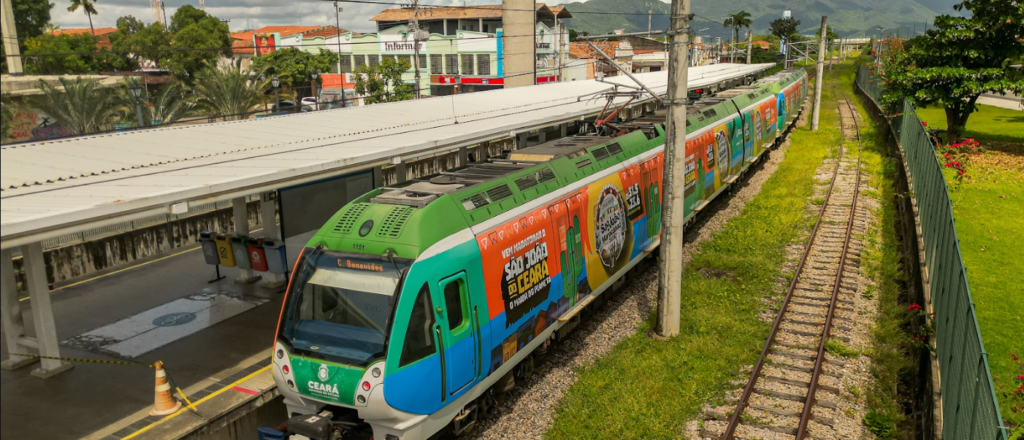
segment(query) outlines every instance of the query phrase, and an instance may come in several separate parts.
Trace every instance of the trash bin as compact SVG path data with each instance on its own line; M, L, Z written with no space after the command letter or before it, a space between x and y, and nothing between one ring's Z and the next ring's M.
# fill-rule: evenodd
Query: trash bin
M277 274L285 274L289 271L285 243L281 240L276 240L266 239L263 244L268 271Z
M213 232L204 231L199 234L199 241L201 245L206 263L210 265L217 265L221 264L220 258Z
M252 265L249 259L249 254L247 245L248 237L244 235L236 235L231 236L230 242L236 265L237 268L245 270L252 269Z
M253 270L260 272L267 272L268 268L266 260L266 254L264 248L264 238L250 238L247 243L249 257Z
M236 267L236 262L235 257L231 248L230 240L228 236L224 234L217 234L215 237L215 242L220 262L220 265L227 267Z

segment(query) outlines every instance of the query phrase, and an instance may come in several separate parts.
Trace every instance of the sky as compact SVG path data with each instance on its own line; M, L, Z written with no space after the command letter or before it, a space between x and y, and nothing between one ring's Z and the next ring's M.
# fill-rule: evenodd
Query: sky
M231 31L239 31L271 25L335 25L335 16L332 2L313 0L206 0L206 12L223 19L228 19ZM122 16L131 15L145 22L153 22L153 14L148 0L93 0L98 13L92 17L95 27L115 27L117 19ZM381 10L396 6L373 4L349 3L339 2L343 10L340 20L342 28L357 31L375 31L375 26L369 19ZM51 0L54 5L51 11L51 22L63 28L85 28L89 26L88 19L81 9L73 13L66 10L70 0ZM169 18L179 6L189 4L198 7L198 0L165 0L165 8ZM462 5L463 1L451 0L423 0L420 5ZM497 0L473 0L471 4L501 3ZM400 3L402 0L373 0L388 3Z

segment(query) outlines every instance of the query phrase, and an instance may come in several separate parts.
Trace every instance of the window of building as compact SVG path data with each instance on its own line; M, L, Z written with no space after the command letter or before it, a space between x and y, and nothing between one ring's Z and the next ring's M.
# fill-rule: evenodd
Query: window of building
M474 75L474 65L473 60L474 56L471 54L461 54L461 75Z
M366 56L364 55L355 55L354 58L355 64L354 69L357 70L361 68L366 65Z
M342 72L352 72L352 55L341 55L340 57Z
M430 54L430 73L433 74L438 75L443 73L443 66L442 55Z
M445 73L451 75L458 75L458 59L457 55L453 54L444 55L445 59Z
M368 64L371 68L375 68L379 65L380 61L377 55L368 55Z
M423 54L419 54L419 68L422 69L426 69L428 65L427 60L427 55Z
M404 62L409 66L409 70L413 70L414 66L413 65L412 56L408 55L400 55L396 57L396 59L399 63Z
M489 32L489 26L488 24L484 24L482 30L482 32L487 33Z
M428 285L424 284L417 296L410 318L400 359L400 368L425 358L435 353L434 327L435 323Z
M477 54L477 75L483 75L481 76L491 75L490 68L490 54Z

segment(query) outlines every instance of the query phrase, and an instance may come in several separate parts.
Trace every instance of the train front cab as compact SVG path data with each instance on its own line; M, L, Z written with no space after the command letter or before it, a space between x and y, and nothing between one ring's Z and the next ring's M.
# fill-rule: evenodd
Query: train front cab
M479 254L472 240L456 251L410 260L329 251L322 248L307 248L300 259L283 311L273 359L273 372L291 416L332 412L332 422L354 435L346 438L369 438L369 428L374 439L424 439L443 428L456 416L453 402L465 396L487 373L482 341L490 338L481 320L487 316Z

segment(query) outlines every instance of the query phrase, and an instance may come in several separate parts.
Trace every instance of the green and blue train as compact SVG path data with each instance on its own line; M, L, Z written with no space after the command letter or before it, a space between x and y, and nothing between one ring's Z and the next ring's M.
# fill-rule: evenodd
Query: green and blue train
M620 136L574 136L511 152L509 156L390 188L379 188L343 206L309 242L296 263L279 321L273 359L273 375L292 417L288 432L313 439L372 438L379 440L424 440L445 432L461 433L494 407L495 398L532 369L533 355L580 320L580 312L623 279L624 275L658 247L660 237L665 133L664 111L620 125L630 133ZM728 90L687 107L685 215L690 220L764 155L798 115L807 93L806 74L800 69L769 76L749 86Z

